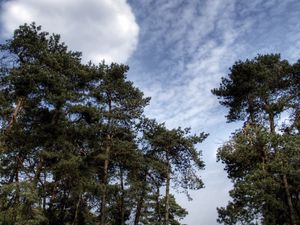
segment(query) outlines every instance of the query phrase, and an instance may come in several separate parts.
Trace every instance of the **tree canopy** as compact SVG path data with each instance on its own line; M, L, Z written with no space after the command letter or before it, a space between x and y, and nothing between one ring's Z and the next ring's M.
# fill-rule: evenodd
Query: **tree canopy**
M145 117L143 110L150 100L127 79L128 66L114 63L108 65L101 61L98 65L90 63L84 65L81 61L81 53L68 50L67 46L60 40L60 35L50 35L33 23L23 25L18 28L11 39L0 45L0 88L0 223L5 225L24 224L54 225L99 224L123 225L128 224L180 224L179 220L187 215L186 210L179 206L169 188L172 180L179 182L184 190L203 188L203 183L197 172L205 166L195 145L205 140L206 134L191 135L189 129L169 129L153 120Z
M240 119L245 122L243 127L235 132L229 141L219 148L217 156L219 161L225 164L225 168L235 187L229 192L232 199L226 207L218 208L219 217L218 222L225 224L284 224L299 225L300 217L299 211L300 207L299 197L300 191L299 181L300 157L299 120L299 62L291 64L286 60L282 60L278 54L259 55L252 60L238 61L231 68L228 77L223 78L219 88L213 89L212 93L220 99L220 104L226 106L229 110L227 117L229 123ZM285 116L289 120L284 124L280 124L279 118Z
M129 66L112 62L109 66L105 62L82 64L80 52L70 51L57 34L50 35L33 23L23 25L16 29L12 38L0 45L0 224L7 225L87 225L91 224L108 225L179 225L188 212L178 204L172 191L180 189L190 199L189 190L200 190L205 186L200 176L205 164L198 146L208 137L206 133L193 134L191 128L169 128L164 124L145 116L144 109L151 101L127 77ZM228 76L222 78L219 87L211 91L228 110L227 122L244 121L243 126L235 131L230 138L217 150L217 160L222 162L233 186L229 193L231 198L226 206L217 208L219 223L230 225L236 224L295 225L300 223L300 90L300 60L293 64L281 58L279 54L267 54L243 61L237 61L230 69Z

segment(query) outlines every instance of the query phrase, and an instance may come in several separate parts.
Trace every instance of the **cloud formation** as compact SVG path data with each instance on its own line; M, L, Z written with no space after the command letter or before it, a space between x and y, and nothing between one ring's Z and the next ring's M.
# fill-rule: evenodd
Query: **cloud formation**
M236 128L241 127L240 123L227 124L225 119L226 109L220 106L216 97L211 94L210 90L219 85L220 78L228 73L228 69L236 61L254 57L259 53L282 53L282 57L291 60L300 58L299 52L295 51L299 45L299 30L300 2L296 0L274 0L270 1L260 0L247 1L231 0L170 0L158 1L152 0L146 1L130 0L140 26L140 39L138 48L129 62L131 66L130 76L147 95L152 97L152 101L146 112L148 116L156 118L161 122L165 121L168 127L191 126L194 132L204 131L210 133L208 139L199 146L203 151L203 158L207 165L205 171L201 171L206 188L197 192L192 192L193 202L189 202L182 197L179 202L190 212L188 216L183 222L187 224L203 224L212 225L216 224L217 213L216 207L225 206L229 198L228 193L231 185L220 163L216 164L216 150Z
M61 35L62 39L72 50L81 51L85 62L91 60L96 63L104 59L108 62L114 61L125 63L137 47L139 28L130 7L125 0L31 0L11 0L3 3L0 17L4 36L8 38L19 25L35 21L38 25L42 25L43 29L51 33L56 33Z
M62 38L72 49L83 51L85 59L91 59L98 61L104 58L109 61L125 62L132 53L128 61L130 66L129 77L144 91L146 96L152 96L152 101L146 112L149 117L156 118L161 122L165 121L169 127L185 126L191 126L195 132L205 131L211 134L201 147L206 165L206 170L201 172L206 188L197 192L192 192L193 202L188 202L183 196L179 201L189 212L189 216L183 221L188 224L198 224L215 225L217 216L216 207L225 205L228 198L228 190L231 186L220 164L215 163L215 156L216 150L240 124L226 124L224 116L227 111L217 103L217 99L211 94L210 89L218 86L221 76L225 76L228 72L228 68L237 60L241 59L252 58L259 53L282 53L282 57L294 61L299 58L300 36L300 0L254 0L250 1L228 0L127 0L69 0L11 0L3 4L3 9L0 15L5 33L9 35L19 25L25 22L35 21L49 31L62 34ZM128 4L133 8L134 16ZM135 22L136 16L139 26Z
M248 23L237 25L234 20L235 1L205 1L201 2L193 0L189 1L170 0L162 2L140 3L139 8L151 9L143 15L138 15L141 21L141 40L139 49L133 59L133 67L141 65L145 68L144 64L152 64L156 68L150 70L148 75L138 76L137 81L146 93L151 95L153 100L152 104L149 108L149 113L160 120L165 121L171 126L191 126L201 128L203 123L214 125L224 119L222 114L218 117L212 117L211 113L218 105L217 100L211 95L210 90L217 85L227 63L232 63L237 53L240 49L240 46L234 44L239 34L243 32L250 24ZM142 58L147 58L147 62L141 62ZM143 69L136 74L145 73Z
M295 49L300 43L299 39L300 35L299 30L300 2L295 0L282 1L278 0L270 1L258 0L242 2L237 0L192 0L188 1L180 0L148 1L130 0L140 25L140 40L138 48L129 62L132 69L130 73L132 77L147 95L152 96L152 101L147 112L153 117L157 118L161 121L166 121L169 126L192 126L197 128L215 126L225 121L224 117L225 109L219 105L216 97L211 94L210 90L219 85L221 76L226 76L228 69L235 61L254 57L258 54L271 53L282 53L282 57L292 60L299 58L299 54Z

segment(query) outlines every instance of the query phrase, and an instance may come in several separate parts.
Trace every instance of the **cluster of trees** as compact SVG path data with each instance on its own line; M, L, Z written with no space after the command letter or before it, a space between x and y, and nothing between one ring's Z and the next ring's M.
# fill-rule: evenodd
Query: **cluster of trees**
M128 66L116 64L107 65L103 62L98 65L81 63L81 53L69 51L58 35L50 35L34 24L24 25L15 31L13 38L0 45L0 224L11 225L15 224L64 225L94 224L107 225L143 224L160 225L180 225L179 220L187 215L186 210L179 206L170 190L171 186L179 187L188 195L188 189L198 190L204 187L198 171L205 167L195 146L206 138L207 134L192 135L189 128L166 129L165 125L145 117L143 110L150 100L126 78ZM228 77L223 78L219 88L213 89L212 93L218 97L221 104L229 109L228 122L244 121L244 126L233 134L230 140L218 149L217 159L225 164L225 169L233 183L233 188L230 192L231 200L226 207L218 207L218 222L229 225L236 224L293 225L300 224L300 61L294 64L280 58L280 54L259 55L252 60L238 61L231 68Z
M81 63L81 53L69 51L58 35L50 35L34 24L24 25L15 31L13 38L0 45L0 187L0 224L7 225L25 224L30 225L90 224L111 225L139 224L178 225L178 221L188 213L177 204L170 190L172 186L181 187L185 192L189 189L199 189L204 187L197 170L205 168L200 156L200 152L194 147L206 138L207 134L192 135L189 129L168 129L154 120L146 118L143 114L144 107L150 102L126 77L128 66L116 64L107 65L103 62L98 65Z
M244 121L244 126L233 134L229 141L218 149L217 159L225 164L225 169L233 184L233 188L230 192L231 200L226 207L218 208L218 222L229 225L238 224L253 225L257 224L272 225L293 225L300 224L300 102L300 61L294 64L282 59L276 53L267 55L259 55L252 60L238 61L231 68L228 77L223 78L219 88L213 89L212 93L218 97L221 104L228 108L229 112L227 116L228 122L239 121Z

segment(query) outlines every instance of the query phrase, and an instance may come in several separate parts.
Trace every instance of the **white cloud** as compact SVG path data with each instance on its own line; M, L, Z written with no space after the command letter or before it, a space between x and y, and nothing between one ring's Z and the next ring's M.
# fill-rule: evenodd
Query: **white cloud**
M183 3L179 0L170 0L146 6L153 9L148 15L144 15L141 28L141 40L139 49L154 52L148 56L155 58L163 55L162 59L158 58L156 66L160 66L164 68L157 72L160 79L156 78L152 71L146 76L139 76L140 79L139 83L143 90L152 97L152 101L147 112L150 116L157 118L160 121L165 121L170 127L183 126L191 126L195 129L205 129L204 123L206 127L215 125L225 120L223 112L215 113L216 109L219 105L216 98L211 94L210 90L218 85L220 78L226 70L234 61L239 51L240 46L234 42L250 25L247 23L237 25L234 20L235 1L220 1L218 0L199 3L199 1L193 0Z
M115 61L125 63L131 55L137 46L139 29L130 7L125 0L31 0L12 0L3 3L0 19L3 26L3 34L7 39L17 27L25 23L30 23L34 21L39 25L42 25L43 29L51 33L56 33L61 35L63 41L73 50L79 51L83 52L83 61L91 60L96 63L104 59L108 62Z

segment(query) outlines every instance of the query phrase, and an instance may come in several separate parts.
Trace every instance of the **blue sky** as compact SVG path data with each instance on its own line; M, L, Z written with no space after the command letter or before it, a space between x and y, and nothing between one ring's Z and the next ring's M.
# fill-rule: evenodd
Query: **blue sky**
M183 222L189 225L215 225L217 215L215 207L225 205L229 198L227 193L231 186L221 164L216 162L215 154L217 149L230 135L234 130L242 125L238 123L228 124L225 119L226 110L219 105L216 98L210 94L210 90L218 86L221 76L225 76L228 72L228 68L236 61L240 59L252 58L259 53L281 53L282 57L294 63L300 56L300 0L253 0L249 1L233 0L107 0L20 0L2 1L0 15L0 23L1 39L8 38L13 30L21 23L35 21L48 31L61 34L63 39L72 49L83 51L83 61L91 59L95 62L105 59L109 62L114 61L126 63L130 66L129 78L148 96L152 97L151 104L146 110L147 115L167 124L170 128L179 126L186 127L191 126L194 133L204 131L210 133L209 138L198 148L203 150L203 157L206 163L206 169L201 172L206 188L196 192L191 192L194 201L189 202L184 195L178 194L178 200L190 213Z

